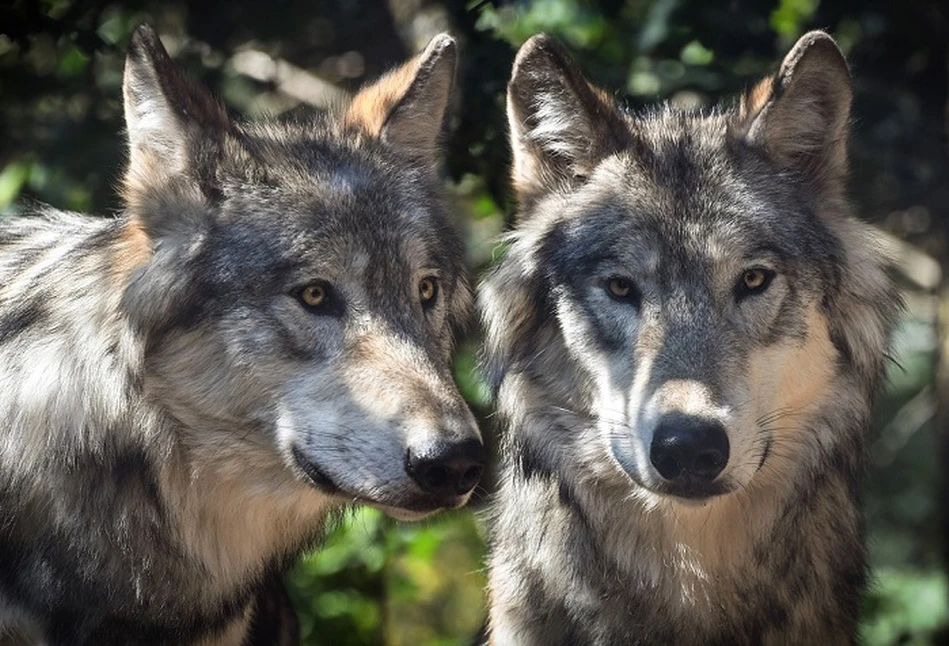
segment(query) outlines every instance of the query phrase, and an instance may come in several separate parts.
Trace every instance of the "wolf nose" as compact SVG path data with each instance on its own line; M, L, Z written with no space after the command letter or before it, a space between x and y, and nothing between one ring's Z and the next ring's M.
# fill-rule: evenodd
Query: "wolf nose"
M653 438L650 453L650 460L661 476L667 481L694 480L710 483L719 475L726 465L729 457L729 442L724 428L721 424L695 417L678 415L667 415L661 419Z
M440 497L453 497L467 494L475 487L481 478L485 461L485 451L480 441L472 439L457 443L439 441L414 449L410 449L406 457L406 472L427 492Z

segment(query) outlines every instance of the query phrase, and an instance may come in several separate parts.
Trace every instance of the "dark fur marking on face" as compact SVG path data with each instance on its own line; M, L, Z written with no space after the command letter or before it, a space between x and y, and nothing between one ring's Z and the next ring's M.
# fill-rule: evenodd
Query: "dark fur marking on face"
M29 328L43 322L48 316L48 310L39 299L33 299L16 304L11 308L6 310L0 317L0 344L8 342Z
M519 367L524 370L528 370L536 351L531 343L508 346L504 352L485 354L482 360L485 374L494 397L496 397L501 386L505 375ZM526 306L532 314L521 332L526 338L537 338L545 328L556 324L554 309L545 284L536 275L524 278L527 284L523 286L528 300Z
M117 456L107 465L111 472L112 481L123 491L127 490L132 487L139 487L144 495L144 499L158 512L159 517L163 517L165 512L159 485L157 478L152 469L152 462L141 450L130 450Z
M854 358L852 349L840 327L832 326L829 330L830 341L838 353L838 362L845 367L850 368L854 367Z
M802 295L794 283L788 285L788 292L768 328L765 336L762 340L763 345L770 345L789 339L803 343L808 337L808 328L807 313L802 301Z
M528 442L518 442L517 450L514 453L516 460L515 465L527 482L536 477L544 479L549 479L553 474L554 470L548 456L541 450L536 450L534 443Z
M564 481L560 479L558 486L558 497L561 505L568 507L572 507L576 505L571 491L568 484Z
M566 223L560 223L551 228L544 237L538 254L545 269L544 281L546 288L541 296L546 299L545 307L548 316L556 320L556 313L552 300L547 295L565 289L573 304L585 310L585 318L596 330L595 341L606 350L618 350L626 340L624 332L608 325L606 320L595 311L588 298L588 282L578 282L579 278L589 279L610 258L611 252L606 241L602 239L603 226L598 223L592 224L583 223L568 234ZM628 303L629 313L633 317L638 311L638 304ZM609 220L620 220L622 218L599 214ZM609 276L597 276L605 281ZM623 307L618 303L614 303L614 307Z
M577 225L568 233L568 224L560 221L546 233L541 242L538 256L549 286L560 284L574 284L578 277L589 275L606 257L602 232L592 230L591 226Z

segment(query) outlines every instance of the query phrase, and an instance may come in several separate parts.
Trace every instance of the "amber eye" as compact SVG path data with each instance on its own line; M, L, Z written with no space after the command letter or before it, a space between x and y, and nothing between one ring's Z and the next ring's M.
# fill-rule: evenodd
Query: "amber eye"
M764 292L769 286L775 274L773 271L763 268L752 268L743 273L738 286L738 298Z
M623 299L628 298L632 292L632 286L629 280L618 277L614 277L609 280L608 287L610 293L614 298Z
M302 303L311 309L320 308L326 303L327 297L327 288L321 284L311 284L302 288L299 293L299 298Z
M436 279L432 277L427 277L420 280L418 287L419 297L422 303L427 305L433 303L438 293L438 284Z
M763 286L766 281L766 275L764 271L760 269L753 269L745 272L743 278L744 286L750 290L756 290Z

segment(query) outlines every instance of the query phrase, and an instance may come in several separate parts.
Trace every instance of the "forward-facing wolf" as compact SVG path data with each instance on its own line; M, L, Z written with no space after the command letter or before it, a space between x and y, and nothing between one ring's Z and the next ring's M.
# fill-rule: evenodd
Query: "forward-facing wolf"
M853 641L866 568L859 494L870 408L901 302L869 229L854 218L846 196L848 122L852 96L848 66L831 37L816 31L801 38L773 76L760 83L733 108L689 113L666 105L643 114L629 114L585 80L557 43L541 35L527 42L517 56L507 94L514 182L520 209L506 256L486 282L480 300L487 329L487 362L505 429L501 482L490 542L490 633L494 644L827 644Z
M275 576L316 538L331 511L352 503L372 505L402 519L464 504L480 476L483 459L479 432L450 375L453 329L463 324L471 299L459 240L450 225L436 172L437 144L453 84L457 48L450 36L438 36L419 57L358 94L345 110L304 120L247 124L231 120L212 97L176 70L153 30L142 26L131 37L123 88L131 159L124 182L125 213L117 219L93 219L53 210L0 225L0 639L60 644L292 643L296 625Z

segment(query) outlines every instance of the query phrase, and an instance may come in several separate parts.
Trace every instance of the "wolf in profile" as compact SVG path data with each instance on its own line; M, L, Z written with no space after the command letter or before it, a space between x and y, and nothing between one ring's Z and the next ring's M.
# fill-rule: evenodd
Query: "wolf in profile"
M902 305L870 229L854 217L846 195L848 121L852 96L848 66L833 40L823 32L803 35L774 74L753 88L736 107L694 112L667 106L632 115L587 81L555 41L539 35L520 48L507 91L518 216L505 256L484 285L478 300L487 329L486 361L504 428L500 487L490 533L490 635L494 644L828 644L854 641L866 568L860 500L865 438L890 336Z
M481 475L483 452L477 425L452 381L450 366L454 330L464 323L471 301L461 246L440 193L435 154L454 80L457 47L448 35L437 36L417 58L356 95L348 108L304 119L243 123L231 119L217 101L178 72L152 29L140 26L130 41L123 86L130 158L124 185L125 213L116 219L99 219L49 210L0 224L0 641L58 644L293 643L296 624L276 575L318 538L328 514L349 504L369 504L402 519L464 504Z

